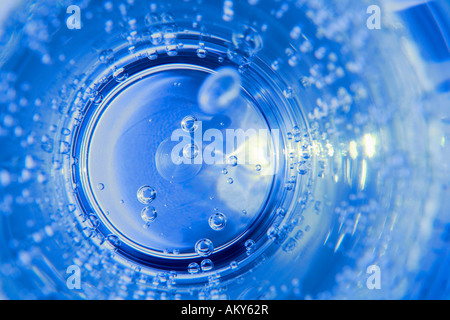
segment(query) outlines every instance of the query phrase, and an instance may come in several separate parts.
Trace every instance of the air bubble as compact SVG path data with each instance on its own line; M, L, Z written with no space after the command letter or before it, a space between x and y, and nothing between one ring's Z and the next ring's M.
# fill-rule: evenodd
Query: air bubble
M254 240L250 239L248 239L245 243L244 245L246 249L246 251L248 255L254 252L256 244Z
M297 167L297 171L300 175L304 175L306 174L308 170L306 161L303 161L299 162L299 163Z
M153 60L154 60L158 58L158 53L156 49L149 49L146 54L148 58L148 59Z
M97 186L98 191L99 190L103 190L105 186L104 185L103 183L98 183Z
M196 117L191 115L184 117L181 122L181 127L183 130L184 131L189 133L194 132L197 130L198 126L198 121Z
M157 216L157 210L153 207L146 207L142 209L141 213L141 217L143 221L147 223L155 220Z
M283 251L287 252L288 253L293 251L294 249L295 251L296 245L297 244L294 238L289 238L286 242L283 247Z
M274 240L278 237L278 230L277 228L272 226L272 227L269 228L267 232L267 235L269 239Z
M232 37L232 41L234 45L237 49L241 50L248 54L251 57L257 54L261 50L263 46L263 42L262 38L256 30L252 27L243 24L238 32L233 32Z
M230 156L229 158L228 156L227 163L232 166L233 166L233 167L237 165L238 160L236 156Z
M156 197L156 190L153 188L149 186L143 186L139 188L137 192L137 197L139 201L143 204L148 204L152 202Z
M170 46L166 46L166 51L167 55L172 57L177 55L178 53L178 49L177 45L168 45Z
M201 265L201 269L204 273L205 272L212 270L214 266L213 262L209 259L204 259L203 261L202 259Z
M183 156L187 159L193 159L197 157L199 153L199 149L197 145L193 144L186 144L183 148Z
M283 93L286 99L291 99L293 95L293 91L291 87L286 88L283 92Z
M88 217L89 223L91 226L91 227L95 229L96 227L97 229L100 224L100 221L98 217L93 214L89 214Z
M212 229L216 231L220 231L224 229L226 225L226 221L227 221L226 217L223 213L219 212L217 212L209 217L209 224Z
M295 234L295 239L298 240L300 240L303 236L303 232L304 231L300 230Z
M199 91L198 98L199 105L202 111L209 114L216 114L225 111L240 96L241 80L239 73L235 69L228 67L219 70L214 74L208 76L202 85Z
M114 79L118 82L120 82L124 81L128 77L127 73L124 68L119 68L121 69L117 69L113 74Z
M199 272L200 270L200 265L199 267L198 263L193 262L188 265L188 273L193 274L195 274Z
M151 42L153 45L157 45L160 44L163 38L163 36L161 32L157 30L154 30L151 35L150 38L151 38Z
M119 247L121 243L118 237L115 235L110 234L109 236L108 234L107 240L108 244L114 248L118 248Z
M197 56L200 58L205 58L207 54L207 50L203 48L198 48L196 52L197 52Z
M195 250L197 254L203 257L209 256L213 251L214 248L213 245L212 241L208 239L200 239L195 245Z

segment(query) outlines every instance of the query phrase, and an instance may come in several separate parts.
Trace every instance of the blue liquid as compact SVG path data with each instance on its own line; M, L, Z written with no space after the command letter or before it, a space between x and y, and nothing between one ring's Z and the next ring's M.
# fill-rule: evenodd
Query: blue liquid
M2 239L0 243L0 280L2 297L13 298L246 299L363 298L448 298L449 225L448 206L448 91L448 5L437 1L400 10L384 22L381 31L366 28L367 3L340 0L326 6L314 1L212 1L194 5L195 1L115 2L92 1L81 6L81 30L68 30L65 25L65 7L55 7L50 1L37 4L26 24L27 10L17 10L6 23L1 37L0 82L0 143L1 147L0 200ZM264 159L252 138L236 146L258 156L257 162L243 163L243 153L223 153L224 163L210 164L203 161L210 142L193 139L211 129L224 133L228 130L266 130L272 134L262 142L270 157ZM189 138L177 155L193 163L173 164L170 152L180 143L170 139L176 129ZM81 289L68 288L66 269L73 264L81 268ZM366 283L371 264L381 269L381 289L370 290ZM220 77L222 70L235 70L229 80ZM427 29L413 29L419 20Z

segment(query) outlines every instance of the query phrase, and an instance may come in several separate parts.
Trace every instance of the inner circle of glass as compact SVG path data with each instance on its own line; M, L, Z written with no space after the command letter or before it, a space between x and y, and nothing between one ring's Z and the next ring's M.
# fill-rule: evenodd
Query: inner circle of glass
M84 187L91 205L108 230L103 232L117 235L122 242L142 253L155 256L175 259L196 257L195 244L201 237L210 240L213 246L212 254L218 252L234 243L256 226L258 218L271 215L269 203L276 181L274 147L268 122L257 103L243 89L237 102L223 113L212 115L202 112L197 102L197 93L205 78L216 71L203 67L179 63L154 67L136 74L124 81L105 97L89 119L80 156ZM174 164L171 155L175 147L185 151L191 141L199 150L200 163ZM198 126L194 132L185 133L182 138L173 137L174 133L182 131L183 120L187 117L195 117ZM224 214L227 224L218 230L210 224L210 217L218 213ZM139 199L141 187L148 187L154 190L154 199L146 203ZM220 157L213 164L208 158L211 153ZM232 141L233 148L227 148L227 139ZM235 137L240 133L244 133L244 140ZM217 135L224 139L215 145Z

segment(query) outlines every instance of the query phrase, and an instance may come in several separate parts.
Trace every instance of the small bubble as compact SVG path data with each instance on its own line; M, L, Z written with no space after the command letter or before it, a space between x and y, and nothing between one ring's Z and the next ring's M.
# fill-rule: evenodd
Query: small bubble
M197 157L199 153L199 149L197 145L193 144L186 144L183 149L183 156L187 159L193 159Z
M121 243L119 239L116 235L110 234L109 236L108 234L107 240L108 244L114 248L115 248L119 247Z
M253 56L263 48L263 40L260 34L252 27L246 25L242 25L239 31L233 32L232 37L232 41L235 47L241 50L250 56Z
M104 185L103 183L98 183L97 186L98 191L99 190L103 190L105 186Z
M255 167L256 171L259 171L257 172L261 171L262 168L261 165L257 164Z
M150 37L151 37L151 41L153 45L157 45L162 42L163 36L161 32L157 30L154 30Z
M152 202L156 197L156 190L153 188L149 186L143 186L139 188L137 192L137 197L139 201L143 204L148 204Z
M219 212L217 212L209 217L209 224L212 229L216 231L220 231L224 229L226 225L226 221L227 221L226 217L223 213Z
M201 264L201 268L203 272L209 271L213 269L214 265L212 261L209 259L206 259L202 260Z
M228 174L228 170L225 168L222 169L222 174L224 175Z
M249 255L254 252L255 248L255 244L256 244L254 240L250 239L249 239L245 242L244 246L245 244L246 251L248 255Z
M141 217L144 222L151 222L155 220L157 216L157 210L153 207L146 206L148 207L143 208L141 212Z
M100 220L99 219L96 215L92 214L89 214L88 216L89 222L92 228L98 228L99 224L100 224Z
M300 80L300 82L304 88L308 88L311 87L311 83L308 77L302 77Z
M166 46L166 51L167 55L173 57L171 56L176 56L178 54L178 50L177 45L168 45L170 46Z
M196 130L198 127L198 121L196 117L191 115L184 117L181 122L181 127L183 130L184 131L189 133L192 132L196 131Z
M296 240L300 240L303 236L303 232L304 231L300 230L296 233L295 238Z
M228 178L227 181L228 184L233 184L233 182L234 182L232 178Z
M283 251L287 252L288 253L293 251L296 247L296 243L295 239L291 238L289 238L286 242L283 247Z
M198 263L193 262L188 265L188 273L193 274L195 274L199 272L200 270L200 265L199 267Z
M267 232L267 235L269 239L274 240L278 237L278 230L277 228L272 226L272 227L269 228Z
M196 253L203 257L209 256L213 251L214 248L213 245L212 241L208 239L200 239L195 245L195 249Z
M286 215L286 210L282 208L278 208L276 212L277 215L283 217Z
M300 161L297 167L297 172L301 175L305 175L307 173L307 169L308 170L306 161Z
M148 59L153 60L154 60L158 58L158 53L156 49L149 49L146 54L148 58Z
M291 87L286 88L283 92L283 93L286 99L291 99L293 95L293 91Z
M238 160L236 156L231 156L227 159L227 163L232 166L233 166L233 167L237 165Z
M207 54L207 50L203 48L198 48L196 52L197 52L197 56L200 58L205 58Z
M239 72L230 67L226 67L220 69L215 73L208 76L203 83L198 93L198 100L200 108L202 111L208 114L215 114L223 112L237 101L241 90L241 78Z
M113 74L114 79L118 82L121 82L125 80L128 76L124 68L119 68L121 69L117 69Z
M296 126L294 126L293 131L294 138L295 142L300 142L301 140L301 130Z

